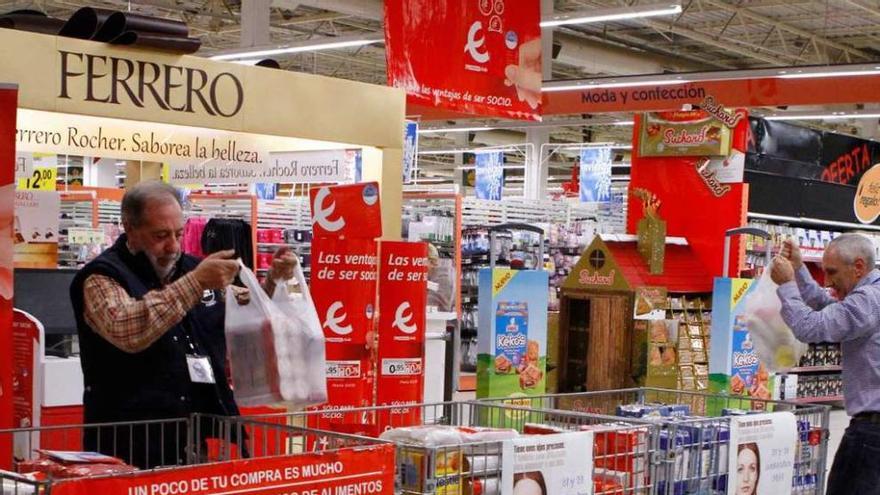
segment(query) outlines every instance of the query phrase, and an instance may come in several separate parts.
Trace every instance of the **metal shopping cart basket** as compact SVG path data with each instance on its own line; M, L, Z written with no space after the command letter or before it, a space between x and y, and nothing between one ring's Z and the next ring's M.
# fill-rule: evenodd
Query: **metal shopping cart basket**
M593 494L605 495L651 494L656 445L651 442L658 437L658 425L638 420L623 420L618 417L556 411L542 411L521 407L475 402L446 402L433 404L345 409L346 414L354 414L363 420L365 431L380 418L388 419L380 429L384 431L398 427L432 425L445 425L465 428L486 427L513 429L520 433L551 434L590 429L593 433L593 473L580 473L593 487ZM504 439L492 438L473 442L444 445L426 445L404 440L395 441L397 458L396 483L398 493L410 495L421 494L500 494ZM327 411L311 411L251 416L254 421L301 424L309 422ZM249 448L261 451L276 449L277 440L252 431ZM234 438L243 432L226 431L221 434ZM589 452L583 455L585 467ZM418 417L420 421L413 423L412 417Z
M797 421L798 436L792 480L792 493L820 495L824 493L830 413L830 406L812 405L752 398L653 388L634 388L618 390L536 396L525 398L511 398L485 399L480 402L528 407L540 410L579 412L587 414L617 415L621 406L677 405L682 407L678 412L687 412L687 418L681 419L675 418L675 409L668 410L669 417L653 418L660 427L655 440L661 460L653 482L659 495L717 494L726 493L730 447L729 435L731 419L738 413L757 411L793 413Z
M279 494L341 489L344 494L354 486L366 493L393 494L394 448L392 444L371 438L322 431L275 422L265 423L246 418L193 415L189 418L150 421L0 430L0 447L12 446L12 452L0 452L0 461L13 460L0 471L1 495L157 495L267 493ZM114 457L141 469L122 472L127 466L106 471L90 463L86 469L70 469L64 462L47 468L46 454L57 456L61 450L80 450L86 448ZM273 449L249 449L248 445L255 436L277 442ZM34 476L35 468L41 468L41 474Z

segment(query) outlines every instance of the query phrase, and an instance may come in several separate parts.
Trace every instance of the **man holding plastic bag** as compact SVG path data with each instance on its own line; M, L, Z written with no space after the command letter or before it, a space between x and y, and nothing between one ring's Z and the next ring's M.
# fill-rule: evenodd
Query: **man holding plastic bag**
M223 415L238 415L239 411L227 381L224 325L226 306L221 290L229 287L239 270L239 262L232 259L233 251L215 253L203 260L182 253L180 242L184 224L180 197L173 187L157 181L147 181L128 189L122 201L121 216L125 231L118 241L80 271L71 285L71 297L77 322L84 379L84 418L87 423L136 421L185 417L194 412ZM185 458L186 430L171 428L108 427L86 429L84 448L123 457L127 462L141 468L181 464ZM292 278L296 259L292 252L278 251L271 273L272 291L276 279Z
M824 253L823 264L826 286L833 290L836 297L832 297L816 283L803 263L799 247L791 240L786 241L780 254L772 262L771 277L779 286L777 293L782 304L781 317L800 341L810 343L829 342L842 344L844 396L847 412L852 418L836 454L829 478L827 495L863 495L880 493L880 272L875 267L875 247L869 239L859 234L844 234L829 243Z

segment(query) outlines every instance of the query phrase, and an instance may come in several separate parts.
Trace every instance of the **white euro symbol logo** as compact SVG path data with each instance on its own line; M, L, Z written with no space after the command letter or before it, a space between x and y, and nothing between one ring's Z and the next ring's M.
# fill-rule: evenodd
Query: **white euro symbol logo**
M341 316L337 316L337 313L344 307L341 301L335 302L327 309L326 320L323 326L330 329L333 332L339 335L345 335L350 334L353 330L350 324L343 327L339 325L347 318L347 314L344 311Z
M398 307L395 314L395 320L391 327L399 328L403 333L410 334L417 332L417 325L410 323L413 317L412 313L405 315L405 313L411 309L410 303L404 300Z
M345 222L343 218L339 218L335 220L328 219L333 213L335 209L335 202L331 202L329 206L325 208L324 203L325 199L330 195L330 190L326 187L321 187L318 191L315 198L314 203L313 223L317 223L320 227L329 232L337 232L345 226Z
M476 62L481 63L485 63L489 61L489 55L487 51L479 51L478 49L482 47L485 43L485 37L476 38L477 35L482 28L482 25L480 21L476 21L471 26L469 30L467 44L465 45L465 49Z

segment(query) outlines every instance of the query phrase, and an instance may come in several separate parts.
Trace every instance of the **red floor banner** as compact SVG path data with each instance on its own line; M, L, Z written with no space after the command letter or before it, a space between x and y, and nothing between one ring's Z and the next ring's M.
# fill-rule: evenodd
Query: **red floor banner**
M377 406L392 405L401 406L423 403L427 288L428 261L426 244L421 242L396 242L382 241L380 245L379 290L379 331L377 398ZM421 420L420 408L400 407L381 411L378 419L380 430L390 427L408 426L420 424Z
M17 101L17 90L14 85L0 85L0 166L0 223L0 429L20 426L13 424L13 341L12 328L13 288L13 262L14 244L13 240L15 148ZM9 469L11 462L11 435L0 436L0 469Z
M363 424L373 421L358 414L346 414L343 410L373 405L375 366L368 343L374 342L375 333L377 270L377 242L371 239L355 238L315 237L312 242L312 265L311 288L315 306L326 340L326 354L328 401L317 409L327 410L314 420L310 416L310 426L350 433L364 433Z

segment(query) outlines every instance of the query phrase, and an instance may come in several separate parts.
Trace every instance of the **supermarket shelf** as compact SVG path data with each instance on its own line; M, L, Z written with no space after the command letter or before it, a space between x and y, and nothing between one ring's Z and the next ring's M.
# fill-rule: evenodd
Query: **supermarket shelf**
M810 403L833 402L837 402L845 400L841 394L837 396L811 397L805 397L795 398L793 402L802 403Z
M787 373L800 373L821 372L825 372L842 371L842 365L831 365L829 366L816 366L798 367L790 369Z
M752 212L748 212L747 217L752 218L791 223L806 224L820 226L827 226L851 229L872 230L880 230L880 226L864 224L859 224L847 222L831 221L807 217L795 217L767 214Z
M802 256L803 261L821 263L824 255L824 248L816 248L799 246ZM750 249L746 249L747 253L763 255L767 252L761 247L754 247ZM772 256L779 254L779 249L775 249L770 252Z
M261 242L257 242L257 246L277 247L291 246L292 247L299 243L275 243Z

